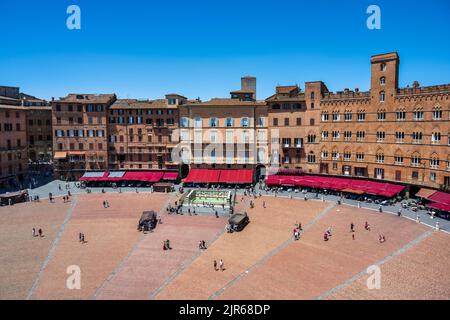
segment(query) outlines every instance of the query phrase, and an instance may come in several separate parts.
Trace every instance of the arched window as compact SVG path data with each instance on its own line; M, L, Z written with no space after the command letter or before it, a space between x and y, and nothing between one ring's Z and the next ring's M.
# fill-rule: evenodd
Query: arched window
M380 164L384 163L384 152L380 149L379 149L376 154L376 163L380 163Z
M384 86L386 83L386 79L384 76L380 78L380 85Z
M430 161L430 168L433 169L438 169L440 164L440 161L437 154L435 153L434 152L431 156Z
M412 154L411 159L411 166L415 167L419 167L421 163L421 158L419 153L416 152Z
M316 159L315 155L313 151L310 151L307 158L308 159L308 163L316 163Z
M384 102L385 100L385 91L381 91L379 94L379 98L380 102Z
M311 92L311 100L314 100L315 98L315 92L313 92L315 91Z
M381 63L380 66L380 71L384 71L382 72L386 71L386 63Z
M432 116L433 120L441 120L442 118L442 110L440 106L437 106L433 108Z
M402 153L400 149L398 149L395 153L394 160L394 164L397 165L403 165L404 158L403 157Z
M434 144L440 144L441 138L441 134L439 130L440 129L437 129L433 130L431 137L431 143Z

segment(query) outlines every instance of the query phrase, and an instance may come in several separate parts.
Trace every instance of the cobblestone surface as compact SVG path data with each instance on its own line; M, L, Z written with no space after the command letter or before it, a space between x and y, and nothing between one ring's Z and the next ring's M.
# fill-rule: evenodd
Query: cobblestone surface
M167 194L127 194L123 193L111 197L101 194L80 195L75 209L72 218L67 225L60 242L48 266L45 270L32 298L37 299L86 299L92 296L105 279L128 252L141 235L136 229L137 223L142 211L152 209L158 212L167 200ZM66 281L69 276L66 272L67 266L76 265L81 268L81 290L67 290ZM87 243L81 244L78 239L79 232L84 232ZM103 208L103 199L109 200L110 208Z
M0 299L25 299L29 290L33 283L34 279L47 255L52 243L60 228L70 204L60 201L51 204L44 202L24 203L0 208L0 295ZM37 230L42 227L44 233L44 237L32 237L32 230L33 226Z
M310 221L320 212L326 208L328 204L316 201L301 202L289 199L268 197L255 200L255 208L248 211L251 222L242 232L230 234L226 233L219 239L203 254L193 263L191 267L172 281L156 298L161 299L207 299L259 260L291 237L295 223L300 222L305 225ZM224 260L225 271L215 271L213 267L213 260ZM263 208L263 201L266 201L266 208Z

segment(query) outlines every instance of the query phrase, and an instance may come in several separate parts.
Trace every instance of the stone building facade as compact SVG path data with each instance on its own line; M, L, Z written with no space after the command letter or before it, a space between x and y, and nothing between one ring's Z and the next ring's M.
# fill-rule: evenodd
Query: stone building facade
M117 100L109 109L108 120L108 137L109 169L143 169L147 170L158 169L178 169L178 163L172 163L171 154L176 142L173 139L177 132L179 117L179 110L178 106L186 102L186 98L180 95L174 94L168 94L165 99L139 101L134 99Z
M450 84L422 87L416 81L411 87L398 88L400 57L396 52L371 56L371 83L369 91L349 90L331 92L322 81L306 82L303 90L297 85L275 87L275 94L262 101L256 99L256 77L242 77L240 90L230 92L231 98L215 98L208 101L190 100L177 94L167 95L165 99L141 101L133 99L116 100L115 95L71 95L52 104L55 155L69 159L68 171L138 169L180 169L185 173L191 168L211 168L226 169L253 168L263 175L270 166L301 170L309 174L356 177L393 181L414 185L446 189L450 184ZM97 105L103 105L100 111L95 109Z

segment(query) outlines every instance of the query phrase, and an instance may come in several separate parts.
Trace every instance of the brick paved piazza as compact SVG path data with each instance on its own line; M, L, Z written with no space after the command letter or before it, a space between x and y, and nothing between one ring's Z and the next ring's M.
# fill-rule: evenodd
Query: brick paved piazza
M131 193L96 193L75 195L65 204L60 197L52 204L48 200L0 207L0 299L450 299L450 257L449 234L402 217L320 200L305 200L266 196L256 199L254 209L249 208L250 199L239 196L237 208L248 211L251 222L241 233L224 233L227 217L176 215L166 215L165 207L176 200L176 194ZM135 228L143 210L154 210L161 213L162 222L153 233L141 234ZM381 289L367 289L367 268L371 265L379 265L381 272ZM67 289L67 266L78 265L81 271L81 289ZM300 240L292 240L292 231L296 223L301 223L303 228ZM224 260L225 271L214 271L213 260ZM44 237L32 237L32 227L44 229ZM333 234L328 242L323 240L324 231L331 226ZM209 249L199 251L198 240L206 240ZM162 251L163 242L170 238L172 250ZM79 232L84 232L87 243L81 244L78 239ZM386 242L381 243L377 240L380 234L386 236ZM354 240L349 228L352 222L355 226ZM103 208L103 200L109 200L110 208ZM366 221L371 225L370 232L363 227Z

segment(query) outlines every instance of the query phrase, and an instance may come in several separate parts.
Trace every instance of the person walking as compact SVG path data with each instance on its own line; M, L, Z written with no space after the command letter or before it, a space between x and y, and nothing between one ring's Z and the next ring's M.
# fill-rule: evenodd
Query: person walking
M36 237L36 230L33 226L32 231L32 236L35 237Z
M221 258L219 262L219 267L220 271L224 271L225 270L223 261Z
M350 225L350 231L353 232L354 232L354 226L353 221Z
M43 237L43 231L40 227L38 231L39 237Z
M217 266L217 262L215 259L213 263L214 269L216 271L218 271Z

